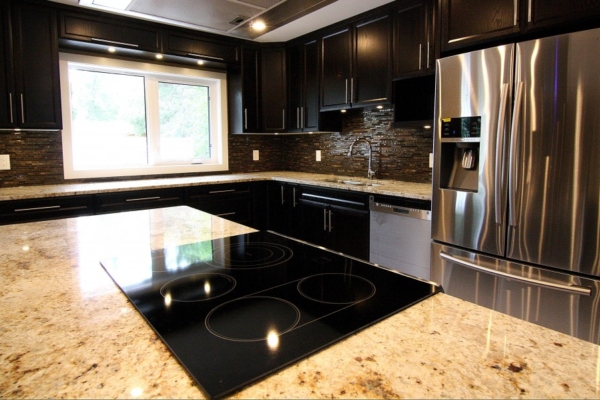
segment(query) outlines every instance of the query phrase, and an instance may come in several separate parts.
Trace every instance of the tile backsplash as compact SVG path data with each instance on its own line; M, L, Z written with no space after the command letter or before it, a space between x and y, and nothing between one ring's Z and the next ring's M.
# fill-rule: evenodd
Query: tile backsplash
M344 117L342 132L310 135L270 136L229 135L230 173L258 172L274 170L299 171L363 177L367 177L368 147L362 142L355 145L352 157L347 156L351 143L357 138L366 138L372 142L373 154L373 169L377 171L376 177L382 179L392 179L424 183L431 183L431 171L428 164L433 141L432 130L396 128L392 127L393 113L392 109L353 111ZM0 187L5 187L99 181L156 178L155 176L78 180L65 180L63 176L62 143L60 132L22 132L20 133L0 133L0 154L9 154L11 158L11 170L0 171ZM259 161L253 161L251 150L259 150ZM321 162L315 161L316 149L321 151Z

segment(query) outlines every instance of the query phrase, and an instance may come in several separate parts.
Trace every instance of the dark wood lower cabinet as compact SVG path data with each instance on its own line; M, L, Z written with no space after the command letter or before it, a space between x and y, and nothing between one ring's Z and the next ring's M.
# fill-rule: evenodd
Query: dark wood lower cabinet
M155 189L108 193L95 195L95 213L99 214L147 209L175 206L184 204L184 188L169 188L165 189Z
M299 200L300 206L300 231L299 238L306 241L365 260L369 259L369 226L370 220L367 195L337 190L329 190L304 188Z
M195 186L186 188L185 204L196 209L239 223L250 226L254 225L252 221L253 209L253 200L252 196L251 185L247 183L238 183L234 184L223 184L200 186Z
M91 194L81 196L69 196L34 199L30 199L7 201L0 202L0 225L56 219L94 214L94 198Z

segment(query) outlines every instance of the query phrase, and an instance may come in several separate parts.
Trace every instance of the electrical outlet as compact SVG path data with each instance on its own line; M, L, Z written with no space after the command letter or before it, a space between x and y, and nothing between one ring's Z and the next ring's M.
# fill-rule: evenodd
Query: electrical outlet
M10 164L10 155L0 155L0 170L9 170L11 169Z
M321 150L316 150L316 161L319 162L321 161Z
M429 153L429 168L433 168L433 161L434 161L433 157L433 153Z
M259 159L259 150L253 150L253 161L258 161Z

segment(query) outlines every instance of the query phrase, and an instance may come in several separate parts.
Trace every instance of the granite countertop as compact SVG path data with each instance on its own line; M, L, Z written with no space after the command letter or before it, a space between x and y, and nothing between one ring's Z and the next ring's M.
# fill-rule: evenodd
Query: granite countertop
M99 264L101 258L126 252L133 248L156 249L251 232L250 228L186 207L185 206L0 226L0 281L4 284L0 296L0 370L0 398L203 398L203 394L142 317L129 302ZM509 398L598 398L600 394L600 346L468 303L444 294L437 294L261 381L235 394L235 398Z
M345 180L363 182L367 182L367 179L334 175L294 172L277 171L257 173L215 175L195 177L169 178L91 183L27 186L4 188L0 188L0 201L63 196L92 194L133 190L154 189L224 183L247 182L267 180L283 181L364 192L427 200L431 199L431 184L409 182L390 180L376 180L372 181L379 186L350 185L342 183Z

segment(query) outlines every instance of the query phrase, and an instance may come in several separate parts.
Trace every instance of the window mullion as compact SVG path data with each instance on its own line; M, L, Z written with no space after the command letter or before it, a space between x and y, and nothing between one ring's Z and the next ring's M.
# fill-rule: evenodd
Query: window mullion
M159 158L160 138L160 125L159 106L158 102L159 98L158 93L158 80L154 77L150 76L146 76L146 98L147 120L147 129L148 151L149 165L155 165L160 162Z

